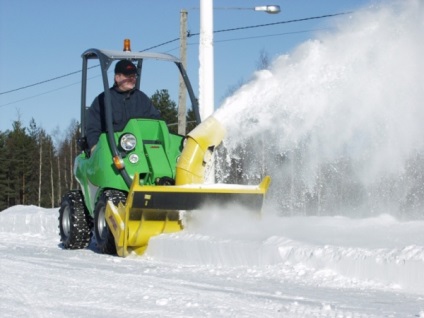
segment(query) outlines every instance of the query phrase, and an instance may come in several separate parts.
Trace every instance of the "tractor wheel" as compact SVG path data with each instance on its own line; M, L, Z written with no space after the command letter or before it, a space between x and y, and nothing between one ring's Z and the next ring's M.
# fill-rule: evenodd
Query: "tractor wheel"
M113 255L116 254L116 250L115 241L112 233L110 230L105 218L106 208L108 201L112 201L114 205L118 205L120 201L125 205L126 199L125 194L119 191L115 190L105 190L99 198L95 207L94 212L94 234L96 239L97 247L101 253Z
M81 191L70 191L63 196L59 212L59 225L60 239L64 248L67 249L80 249L85 248L89 245L91 236L91 226L92 222L86 209L83 201L83 197Z

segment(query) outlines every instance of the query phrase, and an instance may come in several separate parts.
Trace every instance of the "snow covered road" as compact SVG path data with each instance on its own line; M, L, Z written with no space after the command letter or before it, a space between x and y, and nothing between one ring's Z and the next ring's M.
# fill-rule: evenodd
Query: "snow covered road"
M18 206L0 212L0 317L127 317L132 314L138 317L424 317L424 237L422 221L400 222L389 216L357 220L337 217L267 218L232 218L239 226L234 228L230 217L225 227L216 228L223 216L214 211L208 223L205 216L197 219L182 232L153 239L145 256L125 259L96 253L95 248L73 251L60 249L57 231L57 210L25 206Z

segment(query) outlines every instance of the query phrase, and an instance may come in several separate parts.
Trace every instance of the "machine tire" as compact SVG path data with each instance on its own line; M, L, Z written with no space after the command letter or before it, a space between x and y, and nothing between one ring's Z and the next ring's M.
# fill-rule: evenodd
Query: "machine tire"
M112 201L114 205L118 205L121 201L124 205L126 201L126 195L120 191L114 190L105 190L101 195L98 200L95 207L94 212L94 234L96 241L97 247L100 252L104 254L114 255L117 253L116 250L115 241L113 235L110 230L105 218L106 207L108 201Z
M91 226L92 222L84 203L81 191L70 191L64 195L62 199L59 211L59 233L63 248L68 249L81 249L85 248L89 245L91 237Z

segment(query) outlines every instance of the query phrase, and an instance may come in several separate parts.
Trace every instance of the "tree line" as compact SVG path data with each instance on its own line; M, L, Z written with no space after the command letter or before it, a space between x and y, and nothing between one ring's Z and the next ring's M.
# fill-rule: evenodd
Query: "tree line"
M80 152L77 145L80 137L80 123L75 119L71 121L61 140L55 141L43 128L38 126L33 118L30 122L29 127L25 127L19 118L13 122L11 130L0 131L0 211L15 205L34 205L47 208L57 207L60 203L62 195L71 189L77 189L79 186L73 174L74 159ZM168 91L164 89L156 91L151 98L154 105L161 111L162 117L169 125L170 132L177 133L178 110L175 102L171 100ZM189 110L187 114L187 132L196 126L193 110Z

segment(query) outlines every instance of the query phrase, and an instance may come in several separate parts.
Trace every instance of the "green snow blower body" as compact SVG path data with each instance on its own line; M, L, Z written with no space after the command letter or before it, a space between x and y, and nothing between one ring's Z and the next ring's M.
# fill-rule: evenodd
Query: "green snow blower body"
M252 210L260 211L264 197L271 180L267 175L260 184L251 186L205 184L204 180L205 168L212 157L213 152L225 136L225 130L217 120L211 116L201 123L196 99L185 71L180 61L171 55L145 52L126 52L92 49L83 53L82 101L81 106L81 152L75 159L74 174L80 186L78 190L71 190L63 196L59 213L59 226L62 245L66 249L80 249L89 246L92 234L100 252L122 256L144 253L150 238L158 234L175 232L182 230L181 211L201 210L206 204L240 204ZM156 60L175 63L185 84L194 111L198 126L186 136L170 133L164 120L137 118L129 120L122 131L113 131L111 104L107 71L114 60L128 59L137 65L138 78L135 87L140 88L141 71L144 60ZM89 150L85 140L86 128L87 62L91 59L99 60L101 69L105 96L106 132L102 133L94 150Z

